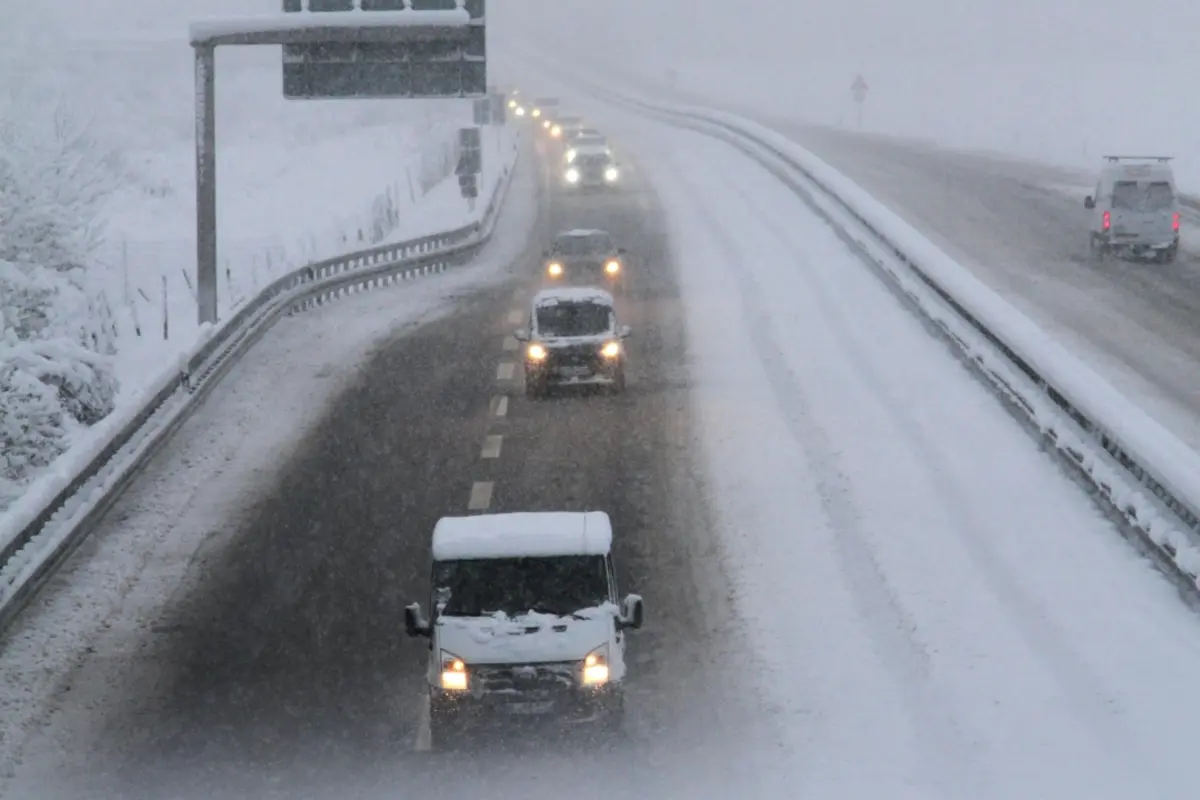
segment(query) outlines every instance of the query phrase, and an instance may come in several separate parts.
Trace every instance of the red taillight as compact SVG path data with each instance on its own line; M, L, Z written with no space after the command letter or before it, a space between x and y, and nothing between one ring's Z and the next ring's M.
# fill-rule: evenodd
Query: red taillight
M1173 228L1176 232L1180 230L1180 213L1176 211L1173 215Z
M1103 211L1102 226L1105 231L1109 230L1111 225L1111 218L1110 211Z

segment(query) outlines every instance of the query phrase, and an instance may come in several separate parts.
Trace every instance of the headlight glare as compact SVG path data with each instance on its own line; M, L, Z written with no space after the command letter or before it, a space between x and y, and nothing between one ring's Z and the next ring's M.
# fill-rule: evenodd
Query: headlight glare
M570 149L566 152L565 157L568 164L569 164L574 162L577 156L577 151L574 149Z
M619 170L615 167L607 167L604 174L605 180L610 182L614 182L618 179L619 175Z
M539 108L535 108L532 112L532 117L537 118L541 116L541 111Z
M443 689L449 691L467 691L469 684L469 675L465 664L458 656L442 651L442 661L441 684Z
M563 268L561 264L557 262L552 262L554 263L549 264L547 269L549 274L555 277L561 276L563 272Z
M605 265L605 269L606 273L613 275L617 274L621 268L620 261L613 259L615 260L609 260Z
M610 341L603 346L601 350L601 355L606 358L612 359L618 357L621 353L621 345L619 341Z
M530 361L541 361L545 359L547 355L547 352L544 346L535 343L529 345L527 349L527 356Z
M580 174L578 170L573 168L567 170L566 175L566 180L570 183L574 183L578 182L580 178Z
M588 654L582 663L582 683L586 686L595 686L607 683L610 678L610 669L607 656L608 646L604 645Z
M562 131L560 126L555 125L551 127L551 133L552 137L557 138L561 137Z

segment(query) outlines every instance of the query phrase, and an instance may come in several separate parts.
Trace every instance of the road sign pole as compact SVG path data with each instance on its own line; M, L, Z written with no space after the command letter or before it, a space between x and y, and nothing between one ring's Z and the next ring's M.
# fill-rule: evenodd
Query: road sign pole
M196 46L195 50L196 156L197 201L196 229L197 239L197 292L198 320L201 325L218 322L216 191L215 46Z

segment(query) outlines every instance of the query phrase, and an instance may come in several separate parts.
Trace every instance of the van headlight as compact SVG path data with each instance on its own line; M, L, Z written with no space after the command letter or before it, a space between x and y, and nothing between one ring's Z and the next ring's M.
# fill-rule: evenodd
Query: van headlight
M574 162L578 154L576 150L572 148L567 151L565 155L565 159L568 164L570 164Z
M620 272L621 266L618 260L613 259L608 261L605 265L605 272L610 275L614 275Z
M465 664L462 659L445 651L441 651L441 686L443 690L460 692L469 689L469 675Z
M618 180L619 176L619 172L617 168L611 166L605 169L604 176L605 180L609 182L614 182Z
M526 112L524 107L518 105L515 109L516 116L520 117L525 116Z
M548 265L547 270L548 274L554 277L562 276L563 271L563 267L561 263L553 262Z
M532 112L532 116L535 118L539 118L540 117L542 112L541 112L540 108L534 108Z
M527 358L532 361L543 361L547 356L547 352L544 346L535 343L529 345L527 349Z
M565 177L568 183L575 183L579 181L580 177L580 173L576 168L571 168L566 171Z
M608 660L608 645L606 644L588 653L582 663L581 681L584 686L594 686L606 684L610 678L610 668Z
M615 340L606 343L601 350L601 355L605 358L612 359L621 355L621 346L620 342Z
M551 137L558 138L562 136L562 130L560 126L556 124L550 128Z

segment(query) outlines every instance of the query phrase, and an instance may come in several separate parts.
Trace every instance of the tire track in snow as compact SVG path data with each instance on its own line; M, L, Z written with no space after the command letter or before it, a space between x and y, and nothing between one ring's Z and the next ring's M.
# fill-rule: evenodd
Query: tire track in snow
M873 551L873 544L863 527L854 485L840 461L839 450L816 418L800 382L767 327L753 321L768 319L760 288L752 273L743 266L745 251L728 233L729 221L721 219L703 202L693 203L698 214L709 221L709 233L724 254L729 265L739 276L741 313L758 357L770 382L775 402L788 426L788 433L809 458L824 512L836 533L837 558L882 667L894 679L916 729L928 734L938 743L933 750L938 756L930 774L955 777L950 786L986 786L990 783L978 763L975 751L965 743L978 740L952 714L932 681L932 661L926 644L920 638L917 622L889 581ZM671 165L681 184L692 187L691 197L713 196L710 188L691 180L689 168ZM723 178L731 193L741 196L735 179ZM959 792L947 787L946 797L959 797ZM931 756L929 748L921 748L926 757Z
M872 366L877 360L858 326L843 313L844 301L823 271L798 265L797 273L820 302L816 304L834 337L832 341L845 355L845 362L876 395L884 400L879 406L892 418L907 447L918 456L924 475L944 503L942 510L948 513L958 540L990 593L1005 610L1014 629L1080 719L1088 723L1080 726L1108 751L1135 756L1148 767L1143 748L1117 721L1123 713L1121 698L1097 674L1084 657L1070 646L1068 633L1053 618L1052 611L1025 589L1019 576L1009 568L989 540L1002 538L1005 533L970 508L963 496L941 444L933 440ZM724 185L761 219L782 252L802 252L805 244L780 210L743 188L743 183L725 173ZM1136 770L1141 775L1155 774L1153 768ZM753 280L743 267L741 274Z

